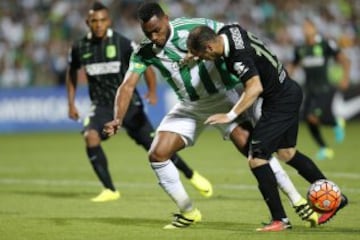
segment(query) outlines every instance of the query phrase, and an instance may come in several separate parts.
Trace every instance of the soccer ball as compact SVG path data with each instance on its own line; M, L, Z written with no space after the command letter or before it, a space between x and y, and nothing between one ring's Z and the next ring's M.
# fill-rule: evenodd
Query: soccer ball
M333 182L328 180L322 179L318 180L312 184L309 188L307 195L308 200L310 204L314 211L321 213L324 213L332 211L337 208L338 208L341 202L341 192L339 187Z

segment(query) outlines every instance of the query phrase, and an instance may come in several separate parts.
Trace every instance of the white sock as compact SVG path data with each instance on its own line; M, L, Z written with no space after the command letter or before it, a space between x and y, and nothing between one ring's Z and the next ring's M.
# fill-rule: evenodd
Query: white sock
M193 209L192 203L180 180L179 173L172 161L168 160L163 162L151 162L151 166L155 173L159 181L159 184L163 189L173 200L179 208L181 212L187 212Z
M280 164L278 159L274 157L273 156L270 160L270 165L275 175L278 185L279 188L286 194L290 201L293 206L298 202L299 202L302 197L295 187L288 175L285 171Z

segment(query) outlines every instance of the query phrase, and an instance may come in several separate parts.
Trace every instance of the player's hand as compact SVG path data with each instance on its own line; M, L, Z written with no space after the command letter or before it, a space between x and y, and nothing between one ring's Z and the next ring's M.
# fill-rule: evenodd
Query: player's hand
M144 96L144 97L147 101L149 104L153 105L157 104L157 94L154 92L147 92Z
M228 123L232 121L228 116L227 114L215 114L207 118L207 120L203 123L212 125L217 124L223 124Z
M108 135L106 136L111 136L115 135L120 127L120 123L119 120L116 119L110 122L107 122L104 126L103 132L106 134Z
M79 113L75 105L74 104L70 104L72 105L69 105L68 114L69 118L76 121L79 119Z
M344 91L348 89L349 87L349 81L347 80L344 80L340 81L340 82L338 86L341 91Z

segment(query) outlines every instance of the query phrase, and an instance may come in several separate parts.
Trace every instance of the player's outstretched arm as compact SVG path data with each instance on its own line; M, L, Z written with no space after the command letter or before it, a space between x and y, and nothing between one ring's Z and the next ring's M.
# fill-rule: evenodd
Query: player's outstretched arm
M126 74L125 79L122 84L118 87L115 99L114 106L114 120L105 124L104 128L104 132L110 136L115 135L122 123L125 115L127 111L134 92L136 86L141 76L137 73L128 71Z
M66 78L66 85L68 104L68 117L74 120L78 120L79 118L79 114L77 109L75 105L75 98L77 82L77 69L70 67L69 67L67 71Z
M340 52L336 57L337 62L341 65L343 71L343 76L340 82L339 83L339 88L344 91L344 90L348 89L349 85L349 81L350 67L351 63L348 57L342 52Z
M157 102L157 96L156 85L157 87L156 79L156 75L152 67L150 66L149 66L144 73L145 81L147 85L148 91L144 96L147 101L152 105L155 105Z
M205 122L205 124L210 124L210 125L227 123L232 121L234 120L254 103L261 93L262 93L263 89L259 76L255 76L246 81L244 90L241 96L230 112L226 113L219 114L215 114L209 117Z

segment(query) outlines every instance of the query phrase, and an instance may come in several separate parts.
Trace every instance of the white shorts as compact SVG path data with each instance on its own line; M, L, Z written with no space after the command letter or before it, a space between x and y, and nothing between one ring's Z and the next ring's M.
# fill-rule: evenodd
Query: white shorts
M240 95L234 90L230 90L225 92L212 95L207 98L192 102L180 102L176 104L164 118L157 129L157 131L162 131L173 132L181 135L187 147L193 145L200 134L206 126L203 122L210 116L217 113L226 113L230 111L234 105L239 99ZM230 134L238 124L249 119L248 113L246 112L237 118L235 123L221 124L212 125L220 131L224 139L229 139Z

